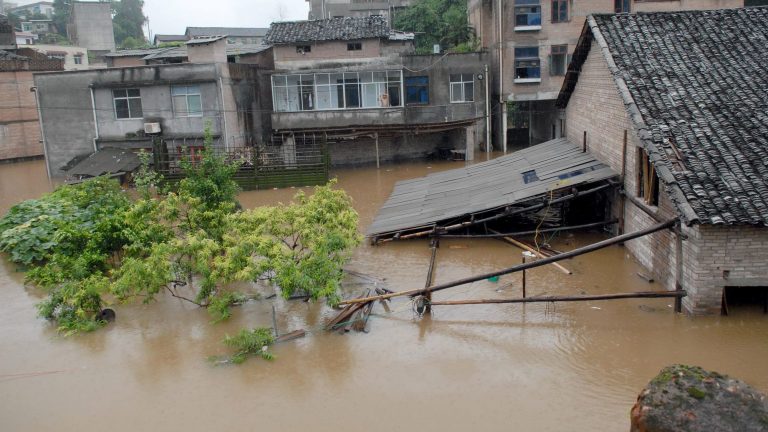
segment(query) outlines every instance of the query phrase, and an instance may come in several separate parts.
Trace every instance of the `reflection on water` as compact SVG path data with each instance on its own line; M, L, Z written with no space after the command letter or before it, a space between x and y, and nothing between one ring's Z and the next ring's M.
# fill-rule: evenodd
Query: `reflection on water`
M275 347L276 361L252 360L239 367L212 367L205 358L226 353L219 340L243 327L271 326L271 301L251 302L236 310L231 321L213 326L207 313L181 301L163 297L156 304L117 306L118 321L102 331L64 340L45 322L35 317L34 305L43 294L22 284L23 278L12 265L0 260L0 423L2 431L65 430L159 431L225 429L301 430L333 431L355 429L381 431L422 429L451 431L484 430L628 430L628 413L640 389L663 366L678 362L696 364L738 377L768 391L768 317L747 311L735 317L690 318L672 314L670 299L655 299L563 304L481 305L436 308L434 315L417 321L407 300L394 299L387 314L379 304L369 323L370 333L329 334L318 330L333 312L324 306L275 300L279 328L284 332L302 328L312 331L308 337ZM527 272L529 296L661 289L637 277L638 266L617 246L563 262L574 274L570 277L547 265ZM383 279L390 290L423 287L430 255L426 240L358 248L348 268ZM396 181L462 165L456 162L336 170L340 186L353 196L364 231ZM437 257L436 284L520 263L521 251L496 240L451 240L442 242ZM49 190L41 161L19 165L0 165L0 209ZM520 295L520 275L506 275L496 283L484 281L435 293L435 299L503 298ZM247 207L288 201L297 188L243 193L240 201ZM570 249L602 238L597 234L553 238L554 248ZM351 295L362 290L359 280L346 287Z

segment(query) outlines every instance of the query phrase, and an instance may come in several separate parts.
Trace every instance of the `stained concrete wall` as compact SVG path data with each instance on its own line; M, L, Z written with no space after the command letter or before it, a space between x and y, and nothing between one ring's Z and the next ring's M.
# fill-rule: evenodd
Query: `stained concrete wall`
M461 130L438 133L414 135L408 134L379 138L379 162L384 163L417 159L422 159L435 154L439 148L454 148L450 143L459 142L466 138L465 131ZM332 166L344 166L368 164L376 163L376 140L370 136L347 141L329 142L328 147Z
M719 313L723 286L768 286L768 227L696 225L692 227L683 227L682 280L682 286L689 294L683 301L684 310L693 314ZM598 159L612 167L617 173L626 172L623 187L627 194L637 195L638 157L642 144L627 113L606 62L594 41L566 110L567 137L574 143L582 144L583 132L587 131L587 147ZM669 290L675 289L677 270L676 236L669 229L625 243L626 248L639 263L644 266L653 277ZM622 209L619 195L613 198L612 214L616 217L625 214L624 232L637 231L655 224L656 220L627 200ZM677 210L662 185L658 206L645 205L645 209L661 220L677 218ZM626 165L622 162L625 130L627 135Z
M115 44L110 3L102 2L86 2L74 1L72 6L68 30L70 38L75 45L87 48L89 51L106 52L110 52L115 50Z

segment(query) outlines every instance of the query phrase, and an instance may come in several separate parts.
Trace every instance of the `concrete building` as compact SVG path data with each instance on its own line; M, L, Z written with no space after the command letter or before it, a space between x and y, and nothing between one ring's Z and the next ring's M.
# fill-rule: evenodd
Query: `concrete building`
M255 113L265 110L260 104L261 93L258 86L260 66L227 63L227 44L224 38L199 39L187 46L190 63L112 68L94 70L35 74L34 79L38 90L48 169L53 177L63 176L67 166L103 148L136 149L152 149L153 139L146 131L159 130L159 136L170 153L177 153L202 146L202 132L209 125L219 147L224 149L242 145L258 126Z
M36 43L38 39L38 35L30 32L26 32L20 31L22 32L15 32L15 44L18 46L32 46Z
M22 47L14 53L0 50L0 161L13 160L20 160L43 156L43 150L35 100L35 93L30 90L34 86L33 79L33 72L49 70L63 70L63 60L50 59L46 56Z
M308 18L311 20L345 17L356 17L381 16L389 21L396 14L398 10L411 5L414 0L305 0L309 3L310 9Z
M252 28L230 27L187 27L185 33L186 39L191 40L197 38L217 36L226 36L228 43L235 44L240 44L257 45L261 44L268 30L267 28Z
M56 31L55 27L52 20L49 19L45 20L35 20L25 21L21 23L21 30L25 32L30 32L38 35L42 35L50 33L55 33Z
M564 109L565 133L570 141L583 145L623 177L623 197L616 197L610 211L621 220L619 231L634 232L665 220L680 219L679 227L627 242L626 248L667 290L682 289L688 292L681 305L691 314L718 313L736 300L751 300L762 305L768 292L768 116L766 112L768 81L764 62L768 55L768 7L731 10L625 14L589 16L574 50L573 59L556 103Z
M65 71L76 70L85 70L90 68L87 49L81 47L57 45L36 44L28 47L26 47L45 55L50 58L64 60L63 67Z
M384 17L366 17L273 23L265 40L273 46L275 69L272 80L273 111L270 122L274 133L292 141L297 136L321 136L328 141L332 163L336 165L374 162L421 157L451 150L469 160L486 144L485 64L489 61L486 53L414 56L413 35L391 31Z
M102 63L104 54L115 51L115 43L110 3L104 2L94 2L72 1L71 6L70 19L68 25L68 35L73 44L85 48L93 54L95 62Z
M157 46L166 43L185 43L188 39L186 35L176 35L156 34L153 38L153 46Z
M53 18L54 8L53 2L37 2L8 9L8 13L12 13L22 19L29 19L33 17L43 15L49 19Z
M492 51L492 68L494 101L494 111L500 114L495 119L495 147L499 149L527 147L562 135L562 123L558 117L555 101L567 70L569 62L587 15L594 13L630 13L684 10L732 8L744 6L744 0L679 0L659 1L637 0L468 0L469 20L482 46Z
M163 64L189 63L187 44L176 47L121 50L105 54L106 61L108 67L124 67ZM274 64L272 57L272 47L267 45L226 44L227 62L232 63L257 64L271 69Z

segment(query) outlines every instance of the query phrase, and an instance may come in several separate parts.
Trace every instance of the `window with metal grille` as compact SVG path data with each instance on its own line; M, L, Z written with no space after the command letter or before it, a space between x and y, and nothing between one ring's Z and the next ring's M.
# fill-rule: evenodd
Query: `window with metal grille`
M539 0L515 0L515 7L514 11L515 15L515 27L541 26L541 8Z

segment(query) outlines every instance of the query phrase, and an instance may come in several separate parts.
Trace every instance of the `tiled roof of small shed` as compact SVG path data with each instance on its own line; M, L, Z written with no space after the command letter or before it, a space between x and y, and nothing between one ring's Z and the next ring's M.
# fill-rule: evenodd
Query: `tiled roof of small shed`
M300 42L329 41L338 40L355 40L373 38L388 38L390 34L390 29L386 20L379 16L370 16L368 17L343 17L319 20L272 23L270 28L265 38L265 42L271 44L288 44Z
M673 200L686 221L708 224L745 224L768 225L768 8L745 8L725 10L588 16L586 26L558 102L561 107L567 103L593 38L601 49L641 140Z

